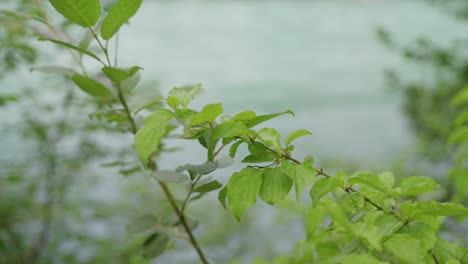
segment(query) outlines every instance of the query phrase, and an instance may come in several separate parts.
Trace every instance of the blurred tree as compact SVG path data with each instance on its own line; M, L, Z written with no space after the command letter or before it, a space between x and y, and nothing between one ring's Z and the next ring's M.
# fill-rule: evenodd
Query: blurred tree
M402 73L392 70L387 70L386 74L391 88L397 89L403 93L403 110L410 122L411 126L420 142L422 156L429 159L431 164L444 164L446 168L452 168L456 161L456 147L448 141L455 127L455 119L461 114L462 108L449 103L455 95L461 91L468 83L468 38L454 39L449 46L442 46L426 37L421 37L408 46L400 45L389 32L383 28L378 28L377 33L380 40L389 48L400 53L410 62L421 67L418 68L430 74L424 74L421 80L409 80L404 78ZM468 23L468 1L460 0L455 1L427 0L431 3L459 19L461 23ZM446 200L456 196L456 187L453 180L445 179L448 190Z

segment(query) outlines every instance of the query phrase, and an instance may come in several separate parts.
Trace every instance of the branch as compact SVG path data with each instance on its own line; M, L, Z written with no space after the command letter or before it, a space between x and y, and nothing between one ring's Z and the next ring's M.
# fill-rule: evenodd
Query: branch
M357 190L350 186L348 187L342 187L343 190L348 193L354 192L359 194L363 197L364 201L368 203L378 210L391 215L398 219L398 220L403 221L403 220L398 214L393 211L388 211L373 201L368 197ZM275 150L268 147L267 148L268 150L276 154L281 156L286 159L292 161L292 162L297 164L301 164L301 162L295 158L291 157L289 153L279 153ZM322 168L319 169L315 168L317 175L321 175L327 177L333 177L325 172L324 172Z
M185 230L189 237L190 242L196 251L202 263L207 264L209 263L206 258L202 250L192 232L186 220L183 210L179 208L174 197L169 188L167 184L161 181L157 180L164 193L166 197L170 203L173 210L176 214L180 222L183 226ZM120 85L118 85L118 93L119 99L125 110L128 119L131 124L133 134L136 134L137 130L137 126L136 125L133 117L128 107L125 97L122 92ZM157 169L156 163L150 158L148 168L153 171ZM185 206L182 208L185 209Z

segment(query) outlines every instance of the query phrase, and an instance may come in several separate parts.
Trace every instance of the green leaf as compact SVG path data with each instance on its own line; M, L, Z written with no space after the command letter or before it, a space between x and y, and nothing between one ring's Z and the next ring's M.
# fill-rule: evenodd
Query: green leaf
M372 173L362 172L354 175L347 179L347 182L351 185L358 184L362 184L370 187L377 190L381 191L385 193L388 191L385 187L385 185L380 179L377 175L376 175Z
M234 158L236 154L238 148L241 144L245 142L246 141L240 140L231 145L229 152L229 156L232 158Z
M218 103L216 104L210 104L205 106L200 113L195 114L192 118L189 124L192 126L198 125L206 122L207 123L213 123L216 118L221 114L223 113L222 105Z
M394 186L395 180L395 178L392 172L387 171L383 171L385 172L382 172L377 175L382 183L384 184L384 188L391 190Z
M424 263L425 250L421 245L419 240L411 235L405 234L395 234L388 239L384 243L384 247L388 252L392 253L395 258L399 260L398 264L399 263L406 264L420 263Z
M331 219L332 219L334 227L336 228L340 228L350 234L352 234L353 230L350 222L347 216L345 211L343 209L338 203L331 201L331 199L327 199L323 198L327 201L323 203L327 205L326 206L326 210L327 209Z
M455 124L458 126L461 126L465 124L468 124L468 109L466 110L460 114L458 116L455 120Z
M272 114L256 116L256 117L249 120L247 122L246 126L249 128L251 128L257 125L272 119L279 116L287 114L290 114L294 116L294 113L290 110L286 110L288 111L276 113Z
M183 182L188 180L188 176L174 171L164 170L160 170L162 171L157 171L153 173L153 176L158 180L164 182Z
M338 188L343 186L343 180L335 178L330 178L326 177L318 180L315 183L312 187L309 193L312 200L313 206L316 206L319 200L324 196Z
M242 135L243 134L248 132L248 130L244 124L245 123L243 123L239 121L232 121L224 123L218 125L212 130L211 137L212 140L217 140L223 138L228 138Z
M53 7L67 19L81 26L86 27L90 27L95 25L99 17L100 13L100 5L99 0L49 0Z
M106 66L102 68L102 72L111 80L115 82L119 83L131 77L141 69L140 67L136 66L134 66L128 69L123 69Z
M316 171L312 166L311 162L304 162L300 164L294 164L290 163L286 160L282 160L281 166L281 170L287 175L294 181L296 197L296 200L299 201L300 195L304 189L310 186L316 179Z
M345 193L339 197L338 200L339 204L341 204L343 208L346 212L352 213L356 213L360 211L364 206L365 201L362 195L363 194L355 193Z
M451 143L455 143L460 142L460 143L468 141L468 126L465 126L458 128L450 135L449 142Z
M233 174L228 183L227 188L227 196L229 201L230 209L234 215L239 221L241 216L247 208L255 204L257 195L260 189L262 181L262 171L251 167L247 167L240 171Z
M351 255L342 256L334 258L334 263L353 264L385 264L385 262L380 261L376 258L371 255L367 254L349 254Z
M179 106L186 108L191 101L193 100L194 96L200 92L201 88L201 84L199 84L192 87L175 87L170 90L167 100L166 100L168 105L174 109L175 109Z
M17 96L13 95L0 95L0 106L3 106L11 102L19 101L18 100L19 98Z
M135 136L134 146L137 153L143 165L146 167L148 160L150 156L156 149L165 133L166 129L166 123L174 117L174 113L166 109L158 109L146 118L142 127L138 131Z
M111 9L103 21L101 29L101 35L103 39L107 40L111 38L120 28L123 24L127 22L138 10L143 0L118 0L117 2Z
M286 146L289 146L290 143L296 139L302 137L302 136L311 135L312 133L307 130L303 129L302 129L300 130L299 130L292 132L285 138L284 142Z
M224 208L225 209L226 209L226 205L227 191L227 184L226 186L222 188L218 194L218 200Z
M305 224L307 236L307 240L310 241L315 237L315 235L319 233L320 228L323 223L325 218L327 215L327 210L322 206L310 206L307 211L305 219Z
M378 229L382 236L382 238L386 238L392 235L400 229L404 224L403 222L391 215L387 214L381 214L374 219L374 224Z
M129 78L121 82L120 86L123 92L128 94L129 93L136 88L139 83L141 79L141 75L140 72L138 72L134 74ZM161 99L158 99L159 102L161 102ZM154 106L154 101L153 103L152 101L153 105L149 105L152 106Z
M149 258L154 258L160 255L166 250L168 242L169 242L169 236L163 233L157 232L156 232L152 234L144 241L143 246L143 251L142 253L144 257Z
M295 178L294 180L295 184L296 198L299 202L299 197L303 190L310 186L316 179L316 172L311 163L304 161L303 163L295 165Z
M416 196L423 193L430 191L438 187L439 186L435 180L429 177L421 176L412 176L403 179L400 184L401 191L401 195L404 196Z
M85 49L80 48L69 43L53 39L45 38L41 37L37 40L42 41L49 41L56 44L67 48L72 49L86 55L91 57L103 64L105 64L98 56L91 52Z
M90 113L89 116L90 119L95 119L102 120L110 124L114 123L118 124L123 123L128 123L128 118L124 110L122 109L113 109L111 110L103 111Z
M214 171L218 168L218 163L219 162L215 161L213 162L209 162L201 164L193 165L195 164L188 164L181 166L176 169L177 172L185 171L185 170L195 175L205 175L210 173Z
M456 106L460 106L463 104L468 103L468 86L465 86L457 95L456 94L452 100L452 104Z
M222 184L215 180L214 180L199 186L192 191L195 192L204 193L209 192L218 189L222 187Z
M427 251L433 248L435 244L437 238L436 234L436 230L434 230L429 226L421 222L412 222L402 227L399 233L406 233L411 235L416 238L418 238L420 242L423 249Z
M468 257L468 253L466 248L463 247L452 242L447 241L442 239L438 239L434 247L434 252L436 256L439 261L439 263L444 263L452 259L461 260L459 261L464 264Z
M267 149L264 144L263 144L259 142L254 142L248 145L248 149L251 155L248 156L243 159L242 162L247 163L255 163L270 162L274 160L276 156L276 155Z
M87 93L93 96L108 96L111 94L109 90L102 84L94 80L79 74L75 74L72 78L73 82L82 90Z
M280 134L276 129L272 128L262 128L258 133L259 136L262 142L264 142L266 146L274 147L277 152L281 153Z
M282 200L286 197L290 190L292 186L292 181L287 175L282 172L280 168L267 168L263 170L262 177L262 181L259 193L259 196L267 203L272 205Z
M256 117L256 113L252 111L244 111L235 115L231 120L236 121L247 121L251 120Z
M462 204L448 203L442 203L435 201L426 201L428 202L402 203L400 206L403 214L409 217L415 217L420 215L441 216L468 215L468 208L465 208Z

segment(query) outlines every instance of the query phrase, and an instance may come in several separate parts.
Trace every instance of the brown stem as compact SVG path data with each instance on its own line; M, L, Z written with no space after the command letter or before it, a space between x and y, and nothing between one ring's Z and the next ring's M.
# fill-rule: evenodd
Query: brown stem
M391 215L398 219L399 220L403 221L403 220L399 215L392 211L388 211L373 201L368 197L351 187L342 187L342 188L345 192L350 193L352 192L361 194L365 202L366 202L370 204L378 210ZM298 160L292 157L287 153L281 153L281 156L286 159L291 161L297 164L301 164L302 163ZM327 177L332 177L332 176L324 172L322 168L319 169L315 168L317 175L321 175ZM279 154L276 150L267 147L267 151L268 150L274 153Z
M435 264L439 264L440 263L437 258L434 252L432 252L432 257L435 263Z
M163 190L171 205L173 209L177 215L185 230L189 237L190 242L197 252L198 255L202 263L207 264L209 263L204 254L198 243L191 230L187 222L184 214L179 208L177 205L175 200L166 183L159 181L158 182Z
M170 204L174 212L177 214L179 221L182 225L186 233L188 234L190 242L196 251L200 259L203 264L207 264L209 263L191 230L187 222L183 211L179 207L176 202L176 201L167 184L161 181L157 180L164 193ZM119 99L125 110L128 119L131 124L133 134L136 134L137 128L133 117L124 96L120 84L117 85L118 91L118 95ZM150 159L149 162L148 168L154 171L157 167L154 161Z

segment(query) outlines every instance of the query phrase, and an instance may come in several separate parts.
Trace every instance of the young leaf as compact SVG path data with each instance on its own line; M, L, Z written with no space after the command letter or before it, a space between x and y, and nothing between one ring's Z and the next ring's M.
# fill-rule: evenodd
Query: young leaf
M433 179L429 177L421 176L412 176L403 179L400 184L401 191L401 195L404 196L416 196L423 193L430 191L438 187L439 186L437 182Z
M303 129L302 129L300 130L299 130L292 132L286 137L284 142L286 146L289 146L290 143L296 139L303 136L309 135L313 134L307 130Z
M210 104L205 106L202 110L202 111L194 115L191 120L189 124L192 126L198 125L206 122L207 123L213 123L213 122L219 115L223 113L222 105L218 103L219 104Z
M274 147L276 151L280 152L281 154L280 134L276 129L272 128L262 128L258 133L259 136L261 140L262 141L268 146Z
M310 186L316 179L316 172L314 168L312 167L311 163L304 161L303 163L295 165L295 172L296 172L295 176L296 176L294 180L295 182L296 199L299 201L299 197L302 191L306 188Z
M425 250L421 245L420 240L408 234L395 234L388 239L384 243L384 247L388 252L392 253L395 258L399 260L399 263L409 263L407 264L416 263L424 263Z
M178 172L185 171L185 170L196 175L205 175L210 173L214 171L218 168L218 163L219 162L215 161L213 162L209 162L197 165L189 164L187 164L183 166L178 167L176 170Z
M409 217L415 217L420 215L441 216L468 215L468 208L465 208L463 205L454 203L442 203L435 201L429 201L425 202L405 203L400 204L403 214Z
M73 82L82 90L87 93L93 96L107 96L111 94L109 90L102 84L94 80L84 76L83 75L75 74L72 78Z
M183 182L188 180L188 179L187 175L173 171L165 170L160 170L162 171L157 171L153 173L153 176L158 180L164 182Z
M229 156L232 158L234 158L236 154L238 148L241 144L245 142L246 141L240 140L231 145L229 152Z
M248 121L256 117L256 113L252 111L244 111L235 115L231 120L238 121Z
M156 232L152 234L144 241L143 246L143 251L142 253L144 257L150 258L154 258L158 256L163 253L166 249L167 245L169 241L169 236L163 233L157 232Z
M242 162L247 163L256 163L269 162L273 161L276 156L273 152L269 151L265 146L265 145L259 142L254 142L248 145L248 149L251 155L248 156L243 159Z
M402 227L399 233L406 233L411 235L416 238L418 238L420 242L423 249L427 251L433 248L437 239L436 232L433 230L427 225L423 223L419 222L412 222Z
M442 239L438 239L435 244L434 249L435 256L436 256L440 263L445 263L445 264L452 259L461 260L459 261L463 264L467 263L468 257L468 253L465 247L455 244L456 243L446 241Z
M102 68L102 72L111 80L118 83L130 78L142 68L137 66L134 66L128 69L122 69L106 66Z
M307 211L305 218L305 225L307 236L307 240L312 240L315 236L315 235L319 233L320 227L323 223L324 220L327 215L327 211L323 206L319 206L315 207L314 206L310 206Z
M166 130L166 123L174 117L174 113L166 109L158 109L153 113L146 118L142 127L138 131L135 136L134 146L137 153L142 163L146 167L149 158L151 154L155 151L159 144Z
M127 22L138 10L143 0L118 0L117 2L111 9L105 18L102 24L101 31L101 35L103 39L107 40L111 38L120 28L123 24Z
M295 115L294 114L291 110L286 110L288 111L283 112L265 115L256 116L256 117L249 120L247 122L246 126L249 128L251 128L257 125L272 119L279 116L287 114Z
M354 175L347 179L347 182L351 185L358 184L362 184L370 187L377 190L381 191L385 193L388 191L385 187L385 185L380 179L377 175L376 175L372 173L362 172L355 175Z
M217 126L212 130L211 137L212 140L217 140L223 138L228 138L242 135L243 134L248 132L248 130L244 124L245 123L243 123L239 121L231 121L229 122L223 123Z
M247 167L240 171L233 174L228 183L227 188L227 196L229 201L230 209L234 215L239 221L241 216L247 208L255 204L257 195L260 189L261 184L262 180L262 171L251 167Z
M213 180L198 187L193 190L193 192L205 193L208 192L218 189L222 187L222 184L215 180Z
M388 189L392 189L394 187L395 179L395 178L392 172L387 171L383 171L385 172L382 172L377 175L382 183L384 184L384 188Z
M379 261L378 259L371 255L367 254L350 254L350 255L335 257L337 258L333 258L334 263L359 264L385 264L386 262Z
M351 234L353 233L353 228L348 218L346 213L340 205L330 199L326 199L324 198L326 201L326 209L327 209L331 219L332 219L334 227L338 227L338 228L342 229L348 233Z
M304 162L300 164L292 164L285 160L283 160L281 164L281 170L287 175L294 181L296 197L296 200L299 201L300 195L304 189L311 185L316 178L316 171L309 162Z
M335 178L330 178L326 177L328 178L323 178L316 181L314 185L312 187L309 193L312 200L313 206L316 206L319 200L324 196L338 188L343 186L343 180Z
M136 88L139 83L141 79L141 75L140 72L138 72L134 74L134 75L127 79L122 81L121 83L121 87L122 91L128 94L129 93ZM161 99L158 100L161 101Z
M176 109L179 105L183 107L184 108L186 108L190 102L191 102L195 95L199 93L201 88L201 84L199 84L192 87L175 87L170 90L167 100L166 100L168 105L174 109Z
M225 209L226 209L226 205L227 191L227 184L226 186L222 188L218 194L218 200L224 208Z
M91 52L85 49L80 48L69 43L53 39L45 38L41 37L37 40L42 41L49 41L61 46L71 49L72 49L86 55L91 57L103 64L105 64L98 56Z
M263 170L262 177L262 181L259 193L259 196L267 203L272 205L284 199L289 192L292 186L292 181L287 175L282 172L280 168L267 168Z
M95 25L99 17L100 13L100 5L99 0L49 0L53 7L66 18L71 21L81 26L86 27L90 27Z

